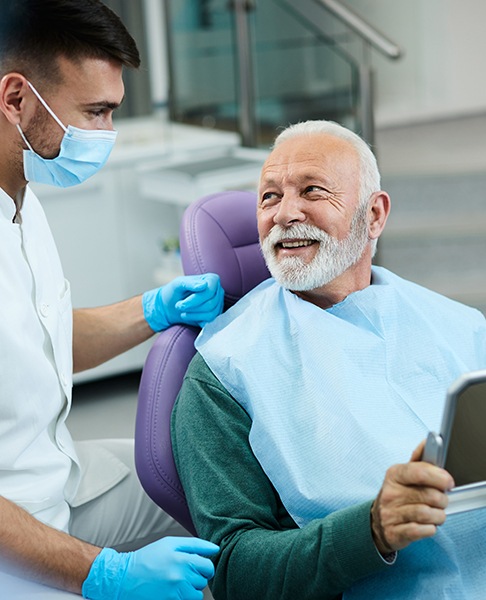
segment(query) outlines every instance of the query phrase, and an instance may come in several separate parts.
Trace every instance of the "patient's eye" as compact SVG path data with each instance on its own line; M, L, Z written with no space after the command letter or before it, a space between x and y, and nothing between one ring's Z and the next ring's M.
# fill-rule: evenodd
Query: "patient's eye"
M310 185L305 188L304 193L323 192L329 192L324 187L316 185Z
M332 194L330 190L320 185L313 184L305 187L302 195L310 200L316 200L325 198L329 198Z
M275 192L266 192L261 195L260 202L260 206L264 207L266 206L270 206L274 204L278 201L279 195Z

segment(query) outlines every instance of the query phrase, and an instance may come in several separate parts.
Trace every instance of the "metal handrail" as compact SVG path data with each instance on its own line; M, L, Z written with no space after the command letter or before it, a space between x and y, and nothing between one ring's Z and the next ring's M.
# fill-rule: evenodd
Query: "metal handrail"
M241 137L243 146L248 147L254 147L257 143L257 125L255 105L255 87L252 63L250 30L248 20L248 13L255 8L253 2L246 0L233 0L232 6L235 12L235 20L237 47L238 70L240 82L238 95L240 103L239 122Z
M360 100L359 111L361 126L361 134L370 145L374 145L373 83L373 72L368 49L372 46L389 58L396 59L402 55L402 50L392 41L348 7L343 5L339 0L283 0L302 15L309 18L307 13L310 8L312 13L317 12L321 9L326 9L359 36L363 42L364 48L362 59L358 61L359 75ZM256 0L232 0L230 4L235 12L240 83L239 88L240 112L239 119L240 131L242 138L242 145L251 147L256 145L257 131L257 123L255 111L255 94L252 67L250 33L247 20L249 12L256 8Z
M338 0L314 0L319 4L323 6L344 23L362 38L383 54L392 59L398 59L402 54L402 50L396 44L377 29L368 23L359 15L351 9L343 4Z

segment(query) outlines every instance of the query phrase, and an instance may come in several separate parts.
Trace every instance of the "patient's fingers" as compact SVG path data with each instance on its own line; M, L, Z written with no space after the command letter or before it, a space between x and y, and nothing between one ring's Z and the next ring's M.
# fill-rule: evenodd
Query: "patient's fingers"
M443 524L446 517L445 512L448 502L446 491L454 486L454 481L448 472L428 463L418 462L424 447L420 445L413 454L411 462L392 466L387 472L380 492L372 507L372 529L375 542L380 552L384 554L401 549L413 542L434 535L437 526Z

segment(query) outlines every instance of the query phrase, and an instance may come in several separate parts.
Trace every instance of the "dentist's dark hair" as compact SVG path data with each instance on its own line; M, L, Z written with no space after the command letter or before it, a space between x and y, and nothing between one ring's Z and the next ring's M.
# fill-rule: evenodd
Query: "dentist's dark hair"
M60 83L61 77L57 59L61 56L75 62L88 58L96 58L115 61L124 66L135 68L140 67L140 56L135 42L118 16L99 0L0 0L0 78L9 72L18 72L34 82L42 82L47 85Z

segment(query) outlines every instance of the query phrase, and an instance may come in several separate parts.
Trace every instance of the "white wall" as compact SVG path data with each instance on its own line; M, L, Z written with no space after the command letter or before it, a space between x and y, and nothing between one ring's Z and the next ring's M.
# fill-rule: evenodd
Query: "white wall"
M397 61L390 61L373 51L373 64L376 69L376 125L381 126L486 112L486 88L484 63L486 58L486 0L342 0L348 5L383 32L404 49L406 55Z

